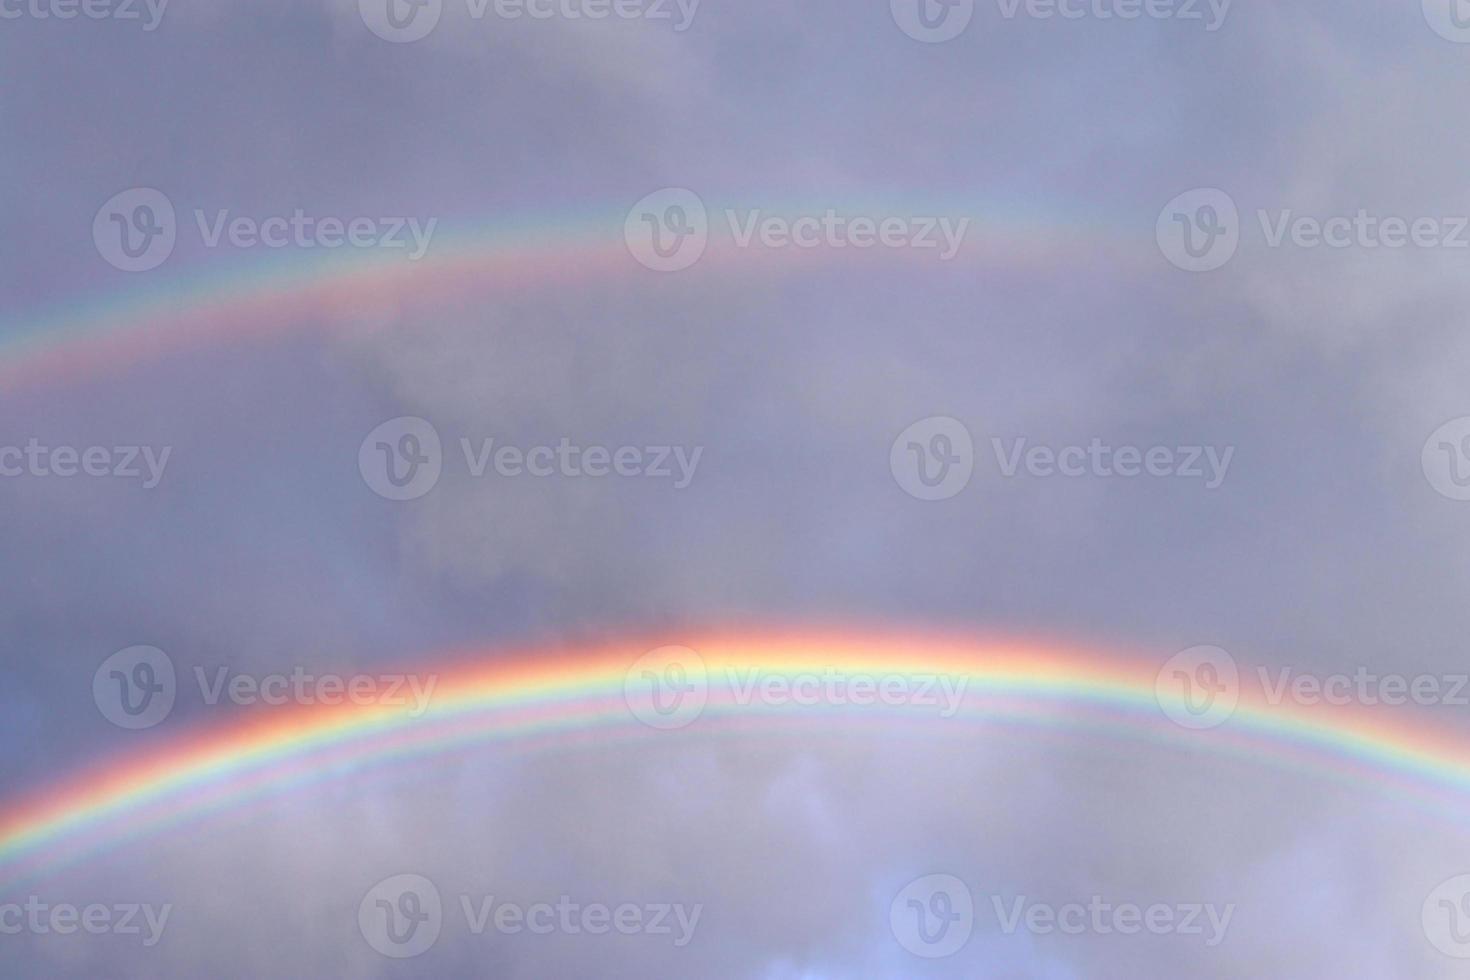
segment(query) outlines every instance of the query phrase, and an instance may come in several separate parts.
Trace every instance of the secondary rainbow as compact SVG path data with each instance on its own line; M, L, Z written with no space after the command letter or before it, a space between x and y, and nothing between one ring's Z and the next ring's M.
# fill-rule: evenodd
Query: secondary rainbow
M812 262L903 261L903 250L739 248L713 221L709 249L696 269L665 275L638 266L623 240L625 207L595 207L567 214L442 223L424 258L411 262L399 251L352 249L305 251L299 249L206 258L176 272L177 256L158 269L133 275L136 284L115 294L20 316L0 317L0 380L9 388L78 375L86 376L182 347L233 338L249 340L306 328L351 329L407 304L493 296L544 285L624 277L656 283L666 275L759 275L777 270L809 268ZM1117 237L1077 215L1009 201L883 202L853 199L837 209L846 214L929 214L971 218L957 261L1001 269L1048 268L1067 256L1106 253L1111 266L1135 260L1142 249L1118 247ZM766 214L819 213L833 204L762 208ZM913 252L908 261L936 263L931 253ZM723 209L710 200L711 216Z
M1148 739L1425 795L1460 812L1470 807L1470 741L1397 712L1273 705L1262 693L1243 684L1237 708L1225 723L1208 731L1186 731L1165 717L1170 695L1156 684L1163 658L1146 659L1034 641L986 640L936 634L820 632L732 633L676 641L699 656L680 676L702 693L697 711L664 728L639 699L649 650L658 644L627 642L568 649L505 651L445 657L439 667L415 660L414 673L437 678L427 709L417 714L404 705L301 706L238 714L212 727L182 731L161 748L121 755L61 782L0 804L0 885L15 883L57 865L210 811L410 755L431 754L499 739L520 746L564 746L591 735L680 740L715 734L803 731L884 730L885 724L910 725L922 737L970 734L977 725L1029 726ZM815 676L849 679L941 677L965 681L958 711L947 717L920 703L880 706L778 704L749 692L751 678L794 680Z

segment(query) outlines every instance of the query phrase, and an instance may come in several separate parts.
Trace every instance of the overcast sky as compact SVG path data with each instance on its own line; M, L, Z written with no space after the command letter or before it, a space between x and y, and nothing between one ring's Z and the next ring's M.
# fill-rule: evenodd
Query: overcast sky
M1188 17L1113 17L1129 0L1051 6L988 0L950 11L896 0L659 4L657 16L580 18L597 0L559 0L553 17L511 19L446 0L396 29L370 0L175 0L136 19L42 18L52 0L0 1L0 344L73 304L159 296L271 266L310 267L322 249L209 236L221 210L259 225L271 216L435 222L422 263L442 261L466 235L566 228L606 248L563 252L513 284L406 290L371 304L272 311L228 341L190 336L0 393L0 447L170 447L159 478L0 476L0 803L111 754L166 744L225 711L185 697L159 726L123 732L97 710L92 679L107 656L141 644L164 650L181 672L405 671L444 650L648 632L684 643L705 624L843 623L1052 636L1156 658L1208 643L1253 666L1446 678L1467 670L1470 422L1470 346L1467 320L1470 51L1447 3L1150 4ZM203 817L31 883L0 901L171 905L163 936L0 934L1 972L23 976L1317 977L1462 976L1430 893L1470 868L1470 841L1453 807L1424 813L1373 781L1347 785L1202 750L1183 730L1157 744L996 728L914 739L888 733L655 739L536 752L483 746ZM666 478L474 477L459 442L701 449L692 470ZM701 906L692 936L473 933L460 904L499 901ZM439 940L414 959L382 956L359 928L358 906L378 882L405 873L432 880L445 905ZM358 464L365 436L399 417L423 418L443 441L443 470L432 490L406 502L376 494ZM974 898L973 936L950 956L916 956L889 913L908 883L935 873L956 878ZM1203 934L1004 928L1017 901L1057 908L1092 900L1201 909ZM172 253L143 272L105 245L109 201L135 187L156 189L176 212ZM1009 461L1018 448L1088 445L1196 453L1202 474L1122 477L1088 459L1077 477ZM667 188L691 190L707 216L709 248L687 268L662 272L635 233L645 212L669 235L692 217ZM969 481L934 501L895 441L913 425L923 453L969 438ZM750 212L808 223L819 248L737 240ZM827 212L895 225L907 243L856 248ZM1469 707L1442 704L1401 709L1470 738ZM911 242L967 221L953 258ZM1337 223L1345 247L1318 242L1300 217ZM1229 908L1229 923L1213 938L1206 908ZM1420 233L1396 246L1390 218Z

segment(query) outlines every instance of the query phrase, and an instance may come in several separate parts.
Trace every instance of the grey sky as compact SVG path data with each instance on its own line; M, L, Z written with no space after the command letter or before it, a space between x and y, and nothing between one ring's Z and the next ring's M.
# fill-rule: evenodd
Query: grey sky
M1470 415L1463 249L1271 246L1257 213L1451 218L1470 213L1464 126L1470 47L1438 36L1416 4L1238 1L1216 32L1192 21L1036 18L981 0L965 33L939 45L907 38L885 2L701 3L685 32L664 21L475 20L454 0L426 39L397 45L373 36L353 2L171 0L156 31L125 21L0 19L0 330L11 332L67 304L172 289L283 257L201 243L191 211L438 218L441 236L569 214L620 249L626 209L660 187L688 187L720 209L850 208L870 200L970 220L980 256L793 256L754 267L711 254L687 271L658 275L637 264L484 294L416 295L365 316L300 315L271 340L194 343L0 396L0 444L171 445L164 482L0 479L1 801L94 760L175 740L206 712L190 704L156 730L118 734L91 701L92 672L113 651L149 643L183 664L257 671L398 669L438 650L654 629L676 642L705 623L865 622L1056 635L1160 656L1208 642L1256 663L1327 673L1463 671L1470 505L1437 493L1420 467L1426 439L1445 421ZM646 740L538 755L479 749L198 820L30 886L55 901L173 903L166 939L148 950L126 937L0 935L5 972L26 976L650 976L809 977L1460 976L1420 926L1421 902L1470 863L1454 814L1418 814L1380 786L1343 787L1199 750L994 729L978 736ZM450 466L429 496L404 504L375 497L356 469L363 435L398 415L426 418L452 446L461 435L513 443L703 446L697 476L686 490L648 481L485 481ZM454 924L460 895L703 904L695 940L678 950L654 937L474 936ZM1007 935L994 924L990 898L1235 904L1219 947L1184 936ZM1002 476L991 439L1038 444L1234 446L1225 481ZM376 881L408 871L431 878L453 908L435 948L413 961L382 958L358 934L357 904ZM977 897L976 935L956 956L927 962L904 951L888 927L889 900L914 877L956 875ZM100 258L90 230L101 204L128 187L157 187L180 209L179 244L162 269L126 274ZM961 419L976 441L975 477L954 499L926 504L903 493L888 465L897 434L930 415ZM1171 265L1154 238L1160 208L1191 188L1223 188L1239 208L1240 246L1223 269L1189 274ZM1453 731L1470 708L1421 711Z

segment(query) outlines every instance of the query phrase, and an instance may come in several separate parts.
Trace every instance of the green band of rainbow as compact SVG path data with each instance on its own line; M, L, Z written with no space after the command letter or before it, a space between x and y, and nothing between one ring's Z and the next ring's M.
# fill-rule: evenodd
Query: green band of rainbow
M1172 724L1164 711L1173 696L1157 684L1162 662L1010 640L983 641L936 635L808 633L710 635L686 644L698 653L700 668L680 675L705 693L702 710L669 731L651 727L638 691L648 645L631 643L454 658L443 669L414 671L437 680L427 711L415 718L406 706L297 707L244 714L207 730L188 730L162 748L126 757L6 804L0 811L0 884L12 883L41 869L257 795L312 783L342 771L494 740L562 746L597 732L599 745L607 732L678 741L718 732L744 734L785 731L798 724L808 731L880 730L891 723L923 736L971 733L977 724L997 723L1138 736L1395 789L1422 792L1457 809L1470 804L1470 741L1427 725L1414 713L1275 705L1244 684L1233 714L1217 728L1193 732ZM742 701L739 687L750 679L942 677L966 682L959 712L946 718L927 705L841 707Z
M118 294L26 316L0 317L0 380L9 388L77 374L88 375L179 347L232 338L259 338L312 326L349 328L356 322L373 323L402 304L487 296L544 285L617 278L658 284L671 276L761 275L813 268L813 263L856 262L940 264L931 252L889 249L737 247L728 230L717 232L723 207L710 202L712 223L709 249L696 267L679 273L657 273L639 266L623 241L624 208L598 207L577 214L442 225L424 258L412 262L401 252L376 249L300 250L211 255L180 273L172 263L131 277L137 281ZM1122 248L1104 226L1006 201L890 202L849 200L836 210L849 215L929 215L971 219L971 225L952 266L1050 270L1068 257L1106 256L1110 269L1144 254L1137 245ZM764 214L823 213L831 204L762 208Z

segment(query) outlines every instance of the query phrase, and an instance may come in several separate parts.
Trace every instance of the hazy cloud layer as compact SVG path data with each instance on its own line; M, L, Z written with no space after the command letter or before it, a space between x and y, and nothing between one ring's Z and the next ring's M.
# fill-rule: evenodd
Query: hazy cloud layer
M366 314L295 315L276 339L160 348L77 379L1 393L3 445L172 446L171 463L155 490L122 480L0 479L1 786L21 792L96 759L168 742L223 712L191 700L155 730L119 733L92 703L92 673L115 650L149 643L187 670L402 670L439 650L653 628L677 643L704 623L873 622L1059 635L1157 656L1211 642L1249 663L1326 673L1463 671L1470 506L1435 491L1420 461L1431 432L1470 411L1460 249L1271 246L1266 229L1283 215L1452 219L1470 212L1461 127L1470 49L1437 36L1415 5L1235 3L1218 32L1188 21L1037 19L982 2L965 34L934 46L909 39L883 2L701 4L686 32L655 21L476 20L454 1L424 41L393 45L368 31L355 3L172 2L155 32L121 21L0 20L1 326L8 334L67 303L155 291L299 256L204 245L192 214L438 217L442 242L490 228L572 226L620 251L611 272L567 266L542 280L404 299ZM1425 896L1470 865L1453 811L1417 812L1391 784L1343 786L1260 759L1227 761L1184 732L1165 746L997 727L978 732L701 739L699 730L536 754L487 744L432 762L409 761L188 823L29 886L50 902L172 904L164 937L0 935L6 970L36 976L595 975L806 977L1458 976L1420 924ZM657 275L621 253L626 209L664 186L695 189L711 210L857 209L868 202L971 219L972 237L956 261L831 250L759 260L714 249L689 270ZM702 905L687 947L652 936L472 935L459 896L534 904L566 894L584 902ZM1086 902L1095 894L1115 902L1235 905L1221 944L1190 936L1005 934L990 901ZM701 449L692 480L474 477L460 441ZM1223 481L1005 475L995 445L1084 445L1232 447ZM159 188L180 212L179 243L162 269L129 275L100 259L90 231L101 203L130 186ZM888 924L889 903L910 880L938 872L962 879L977 899L975 936L955 957L930 961L906 953ZM357 906L375 882L403 872L429 877L446 899L441 939L417 960L380 957L358 931ZM363 436L399 415L425 418L445 441L444 472L431 494L402 504L372 494L357 467ZM973 480L950 501L915 501L894 480L888 453L900 431L931 415L961 420L976 443ZM1181 272L1155 241L1160 208L1181 192L1213 186L1239 206L1238 251L1213 273ZM1470 708L1410 708L1453 730Z

